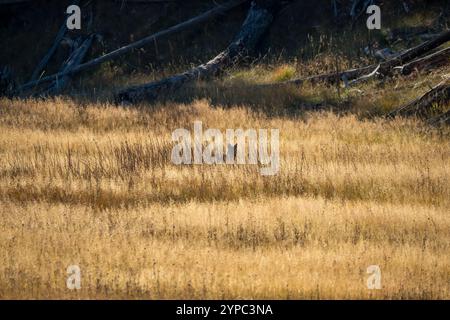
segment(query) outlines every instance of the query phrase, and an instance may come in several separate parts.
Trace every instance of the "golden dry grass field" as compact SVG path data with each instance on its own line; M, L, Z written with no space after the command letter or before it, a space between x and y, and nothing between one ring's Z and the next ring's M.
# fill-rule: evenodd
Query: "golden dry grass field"
M175 103L151 108L127 108L98 103L80 106L70 99L14 101L0 100L0 298L62 299L83 298L179 299L216 298L324 299L349 298L374 299L450 299L450 148L448 131L428 128L420 121L412 118L391 120L359 118L352 114L340 115L328 111L306 113L302 117L268 116L245 107L211 107L205 99L185 105ZM197 119L210 128L279 128L281 168L277 176L261 176L256 166L205 165L175 166L170 161L172 131L177 128L190 128ZM81 267L81 289L72 291L66 287L67 269L71 264ZM368 290L367 267L376 264L381 268L381 290Z

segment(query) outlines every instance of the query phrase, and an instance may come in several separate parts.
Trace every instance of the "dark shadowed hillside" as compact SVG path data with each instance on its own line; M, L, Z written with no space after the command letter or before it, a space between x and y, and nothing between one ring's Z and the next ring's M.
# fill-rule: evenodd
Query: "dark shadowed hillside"
M330 0L305 1L297 0L288 4L277 13L273 26L261 42L255 56L263 56L267 61L280 60L296 60L313 59L320 53L335 52L344 55L357 63L361 58L363 48L372 41L379 40L382 45L386 45L387 30L412 27L416 29L429 28L432 33L445 28L449 21L448 10L448 1L382 1L383 19L383 32L373 32L370 36L365 26L365 16L360 17L352 24L348 14L351 1L340 1L339 15L336 19ZM204 0L157 2L144 3L140 2L104 0L106 1L82 1L83 26L81 33L95 32L101 35L103 41L94 46L88 57L91 58L110 51L195 16L217 5L217 1ZM27 77L51 45L64 19L65 9L72 1L35 0L13 5L0 5L0 60L3 65L10 65L20 78ZM186 31L167 37L158 42L135 51L111 63L111 67L116 67L128 73L135 71L146 73L149 69L187 66L193 63L203 62L224 49L236 34L246 15L248 4L244 4L226 14ZM55 71L67 54L62 46L58 51L49 71ZM409 3L409 13L405 12L402 2ZM421 39L413 36L413 44Z

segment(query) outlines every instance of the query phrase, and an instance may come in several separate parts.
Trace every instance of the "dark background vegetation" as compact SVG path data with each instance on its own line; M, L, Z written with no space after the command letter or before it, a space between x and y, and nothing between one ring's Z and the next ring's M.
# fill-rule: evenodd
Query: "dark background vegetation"
M331 1L327 0L306 1L298 0L290 3L279 12L269 33L260 44L258 55L267 60L306 60L314 58L319 54L329 51L342 54L357 63L362 54L362 48L375 39L385 45L386 30L411 25L415 27L443 27L448 21L448 0L413 1L406 1L412 11L406 14L401 1L379 1L382 7L383 31L369 33L365 26L365 16L360 17L354 24L349 22L348 11L349 1L337 1L340 5L340 14L338 18L334 18ZM88 59L110 51L197 15L224 1L199 0L146 3L122 1L93 1L81 1L83 20L82 33L96 32L102 36L104 42L96 44L90 53ZM11 5L0 5L0 64L11 66L17 77L28 77L51 45L57 32L64 20L64 11L72 1L39 0ZM210 21L195 28L175 35L124 56L108 65L126 73L139 72L147 72L156 68L180 68L205 61L224 49L233 38L245 17L248 4L239 7L225 15ZM67 55L63 46L58 51L49 71L56 71ZM92 14L92 24L88 23Z

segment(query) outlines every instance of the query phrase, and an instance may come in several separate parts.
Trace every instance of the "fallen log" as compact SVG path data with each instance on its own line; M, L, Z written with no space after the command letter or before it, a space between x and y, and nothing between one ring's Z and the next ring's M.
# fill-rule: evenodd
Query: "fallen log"
M435 68L450 63L450 47L441 50L432 54L426 56L412 61L402 66L395 67L394 69L398 70L402 75L407 75L411 74L415 70L419 70Z
M264 6L258 4L254 1L240 30L234 41L229 45L227 49L208 62L183 73L179 74L154 82L142 85L131 87L117 93L115 97L117 103L134 103L142 101L152 101L172 93L187 83L208 78L216 75L221 71L229 67L237 62L256 46L261 37L268 29L273 19L272 13Z
M397 57L386 62L382 67L385 70L390 70L393 66L402 64L410 61L425 54L447 42L450 41L450 30L448 30L443 32L435 38L408 50L403 53Z
M435 104L444 103L448 103L450 100L450 78L448 78L443 81L420 97L389 113L386 117L391 118L397 116L409 116L413 115L420 116L425 116L431 107Z
M92 34L83 41L80 46L73 51L68 59L63 65L61 69L61 73L66 73L79 65L84 58L92 44L93 41L96 36L95 34ZM68 84L70 81L70 76L66 75L60 78L56 78L54 82L49 86L49 88L39 95L42 96L55 95L60 93Z
M405 76L411 74L415 70L427 70L434 69L446 64L450 63L450 48L446 48L439 51L421 58L412 61L402 66L398 66L393 68L393 70L398 70L400 74ZM380 75L379 70L382 65L378 65L376 69L371 73L346 83L346 86L351 86L361 82L366 81L377 75Z
M64 76L71 75L90 69L105 62L112 60L125 54L135 49L138 49L148 44L154 43L159 38L183 31L193 26L204 22L210 19L226 12L248 1L249 0L233 0L218 6L200 15L164 30L154 34L104 55L83 64L81 64L71 70L43 77L34 81L31 81L21 86L18 91L24 91L43 83L53 81Z
M43 58L39 63L33 72L30 81L34 81L38 79L42 72L45 68L58 47L60 43L64 37L68 29L67 30L66 22L64 22L59 31L52 46Z
M434 39L421 44L415 47L405 51L396 57L380 64L377 73L385 75L390 74L394 67L400 66L413 60L416 58L421 56L449 41L450 41L450 30L441 33L436 39ZM338 73L331 73L300 78L274 84L269 84L270 86L275 85L275 86L288 84L289 85L300 85L306 82L310 82L314 83L319 82L326 82L331 84L335 84L337 79L339 79L347 83L352 80L362 77L367 74L369 74L379 66L377 65L370 65L364 67L346 70Z
M352 86L358 83L366 81L379 74L378 72L381 66L382 65L378 65L375 69L375 70L371 72L371 73L358 78L351 81L350 82L346 81L345 86L346 84L346 87Z
M67 16L67 14L66 14L62 25L61 26L53 43L49 50L43 58L39 63L33 72L30 81L34 81L38 79L42 72L45 68L56 51L59 45L68 31L66 20ZM79 0L73 2L73 4L77 5L79 4Z

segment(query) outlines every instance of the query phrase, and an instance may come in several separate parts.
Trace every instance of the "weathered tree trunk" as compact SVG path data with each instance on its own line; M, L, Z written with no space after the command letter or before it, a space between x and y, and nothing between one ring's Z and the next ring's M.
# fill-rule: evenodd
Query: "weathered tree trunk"
M63 73L67 72L78 66L84 58L92 44L93 41L96 35L92 34L85 39L78 48L74 50L66 62L62 65L61 72ZM57 78L44 93L40 94L44 96L50 95L54 95L58 94L67 86L70 81L70 76L66 75L59 78Z
M407 75L411 74L415 70L419 70L435 68L450 63L450 47L441 50L432 54L426 56L412 61L402 66L397 67L394 69L398 69L402 75Z
M422 44L408 50L402 53L401 55L382 64L382 71L388 72L394 67L408 62L414 60L414 59L423 55L438 47L447 42L450 41L450 30L447 30L434 39L426 42Z
M387 74L391 73L394 67L402 65L415 59L416 58L421 56L449 41L450 41L450 31L445 31L436 38L419 45L404 52L397 57L380 64L377 72L381 74ZM333 84L336 82L336 79L340 79L345 82L361 77L372 72L379 66L375 65L371 65L365 67L347 70L339 73L333 73L318 75L286 81L274 85L292 84L296 85L300 85L306 82L325 82Z
M51 75L26 83L19 88L19 91L24 91L46 82L54 81L55 79L81 72L92 68L103 63L114 59L131 51L152 43L164 36L170 35L187 29L204 22L231 9L248 1L249 0L233 0L221 5L220 5L198 16L171 27L165 30L161 31L135 42L92 60L83 64L78 65L77 67L67 71Z
M402 66L394 67L393 70L399 70L400 74L405 75L409 75L415 70L428 70L439 67L446 64L450 63L450 48L446 48L439 51L421 58L412 61ZM347 83L350 86L368 80L373 77L379 75L379 70L382 66L380 64L373 72L351 81Z
M67 31L66 21L65 20L59 31L52 46L44 57L39 63L35 69L31 77L30 81L34 81L38 79L38 78L49 62L51 58L55 52Z
M42 72L45 68L56 51L58 47L68 30L67 27L66 18L67 20L67 16L66 14L63 22L52 45L49 50L43 58L39 63L35 69L31 77L30 81L34 81L38 79ZM77 0L72 3L76 5L80 4L79 3L79 0Z
M426 115L432 105L438 103L447 103L450 99L450 78L447 78L429 91L417 99L395 110L387 115L389 117L394 117L399 115L406 116L415 115L422 116Z
M233 42L229 45L227 49L208 62L183 73L179 74L151 83L125 89L116 95L116 101L119 103L134 103L142 101L152 101L172 93L187 83L208 78L216 75L221 71L236 63L250 51L254 48L261 37L268 29L273 19L273 15L267 7L260 5L253 1L251 7L240 31Z

